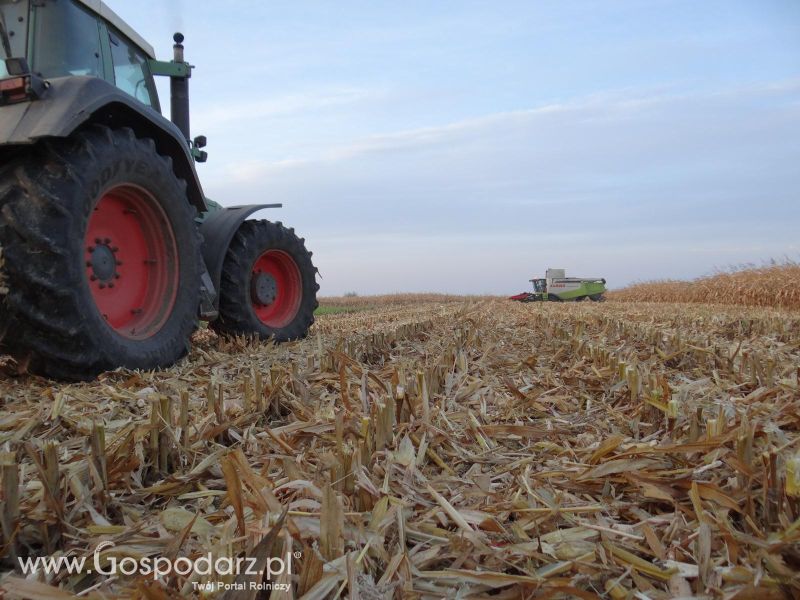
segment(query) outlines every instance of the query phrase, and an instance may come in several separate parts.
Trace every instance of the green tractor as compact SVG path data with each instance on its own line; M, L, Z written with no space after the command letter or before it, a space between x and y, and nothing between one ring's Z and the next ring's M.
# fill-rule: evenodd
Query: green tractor
M509 299L524 302L549 301L581 301L585 300L600 301L604 300L605 286L606 282L605 278L586 278L566 277L565 269L547 269L545 278L534 279L530 280L533 285L533 292L524 292L511 297Z
M0 353L14 355L20 369L60 379L87 379L119 366L143 370L168 366L184 355L200 319L221 333L284 341L304 337L314 320L317 290L316 271L303 239L279 222L247 220L254 212L280 203L224 208L205 197L194 164L206 161L205 136L190 137L189 84L192 67L184 58L183 35L175 34L173 61L157 61L152 47L99 0L0 0L0 256ZM162 116L154 76L170 77L171 121Z

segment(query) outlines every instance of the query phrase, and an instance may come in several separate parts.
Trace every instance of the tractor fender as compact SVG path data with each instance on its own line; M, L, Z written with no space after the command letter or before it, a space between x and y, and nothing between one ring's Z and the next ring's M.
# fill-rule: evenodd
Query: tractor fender
M178 128L159 113L106 81L96 77L70 76L49 79L45 90L40 98L26 102L0 106L0 148L29 145L46 138L66 138L83 125L94 123L106 125L112 128L131 127L138 136L153 139L160 154L171 157L175 174L187 182L187 196L200 213L208 209L189 148L188 142Z
M201 252L215 290L219 290L225 256L236 232L244 221L252 214L262 209L280 207L280 204L266 204L262 205L248 205L222 208L206 214L200 226L200 231L203 237ZM215 299L215 307L219 302L218 294Z

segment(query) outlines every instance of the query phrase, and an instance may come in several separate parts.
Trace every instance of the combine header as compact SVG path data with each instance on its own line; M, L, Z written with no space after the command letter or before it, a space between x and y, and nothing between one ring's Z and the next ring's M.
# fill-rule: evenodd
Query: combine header
M591 278L566 277L564 269L547 269L545 278L534 279L530 280L533 285L533 292L524 292L511 297L510 299L522 302L551 301L582 301L588 298L593 301L604 301L604 296L606 279L597 277Z

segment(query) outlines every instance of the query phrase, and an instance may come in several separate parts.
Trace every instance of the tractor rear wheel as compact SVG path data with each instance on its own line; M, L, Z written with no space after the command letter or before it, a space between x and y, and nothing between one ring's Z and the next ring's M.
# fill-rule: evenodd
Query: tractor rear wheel
M197 324L201 266L199 233L193 219L196 213L187 200L185 182L175 176L169 158L157 154L153 140L136 138L132 130L92 126L65 140L42 142L0 172L0 244L3 250L3 274L8 292L3 300L0 334L4 351L15 356L29 371L52 377L73 380L90 379L102 371L120 367L148 369L170 365L187 352L189 339Z
M305 247L303 239L297 237L292 229L285 228L282 224L263 220L243 222L230 245L225 258L220 288L219 317L211 326L219 332L236 335L256 336L281 342L305 337L314 320L314 312L318 305L315 295L320 286L316 283L316 269L311 260L311 254Z
M549 295L548 293L547 299L550 301L557 302L561 302L564 300L555 294L550 293Z

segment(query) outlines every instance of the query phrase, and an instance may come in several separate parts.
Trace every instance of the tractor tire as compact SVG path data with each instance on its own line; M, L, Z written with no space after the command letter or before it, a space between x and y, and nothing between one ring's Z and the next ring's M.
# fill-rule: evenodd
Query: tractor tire
M220 288L219 318L211 324L212 328L224 334L255 336L263 340L271 339L280 342L304 338L314 321L314 312L318 306L316 295L319 286L316 281L316 270L311 259L312 254L305 248L304 240L296 236L293 229L287 229L282 224L262 221L244 221L235 235L225 257Z
M548 301L556 302L560 302L564 301L560 297L552 293L547 296Z
M113 130L107 127L90 126L65 139L41 142L0 170L0 244L3 254L2 274L8 293L0 299L0 346L28 371L57 379L87 380L104 371L116 368L147 369L169 366L187 352L190 337L197 326L201 279L200 236L194 220L196 212L187 199L185 182L174 175L170 158L158 155L152 139L138 139L130 128Z
M596 302L601 302L605 301L605 298L603 294L594 294L589 296L590 300Z

